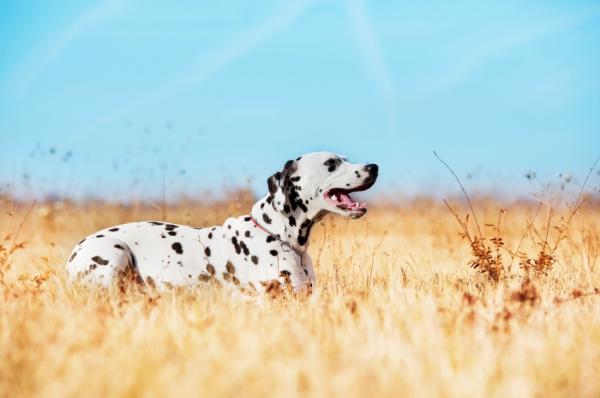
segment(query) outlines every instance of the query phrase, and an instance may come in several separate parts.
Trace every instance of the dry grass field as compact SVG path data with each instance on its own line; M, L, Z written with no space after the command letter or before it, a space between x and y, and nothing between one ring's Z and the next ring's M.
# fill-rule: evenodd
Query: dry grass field
M143 294L134 289L105 291L73 285L65 278L64 263L73 245L84 235L107 226L132 220L161 219L164 215L173 222L206 226L221 223L227 215L244 214L252 202L248 195L236 195L226 202L203 203L181 200L162 211L148 204L74 203L14 203L9 197L0 198L0 397L243 396L343 396L513 397L600 396L600 217L600 205L590 200L569 220L571 213L566 206L557 205L553 212L535 203L503 203L484 199L474 200L483 242L472 217L468 220L471 243L465 238L460 224L443 202L424 199L398 205L374 203L366 216L354 222L331 216L314 228L309 249L316 266L319 289L313 296L241 301L215 289ZM457 200L451 204L462 221L469 210Z

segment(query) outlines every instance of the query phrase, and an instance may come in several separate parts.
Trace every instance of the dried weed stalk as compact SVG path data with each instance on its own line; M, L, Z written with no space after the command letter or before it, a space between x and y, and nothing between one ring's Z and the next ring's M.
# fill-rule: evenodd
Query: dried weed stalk
M29 207L19 224L13 236L12 232L6 232L0 244L0 285L4 285L4 278L5 272L9 270L10 266L9 259L14 252L25 248L26 242L24 241L18 242L19 236L24 224L30 215L32 210L36 204L35 200ZM13 213L8 213L9 217L13 217Z
M585 202L583 193L590 176L600 159L596 160L590 169L582 185L573 207L566 218L558 225L552 227L552 220L555 212L553 208L549 206L544 232L540 233L536 229L534 223L543 205L541 201L533 217L529 218L526 229L515 250L505 249L501 231L502 216L506 213L506 209L500 209L496 224L484 224L494 229L495 233L491 238L484 237L470 198L460 179L449 165L434 151L435 156L450 172L457 182L465 198L474 221L477 234L471 233L469 226L469 213L463 220L445 199L444 204L454 216L462 230L461 236L469 242L473 258L469 261L469 265L488 276L490 280L497 283L511 277L514 260L518 257L520 266L525 272L525 277L520 290L516 292L513 298L519 296L517 300L533 302L538 295L531 278L547 274L556 262L556 252L560 242L568 236L568 228L575 215L582 207ZM521 251L522 244L527 236L531 238L533 245L539 248L534 258ZM553 244L550 243L550 229L558 230L558 234ZM509 253L511 260L506 265L502 255L501 248Z

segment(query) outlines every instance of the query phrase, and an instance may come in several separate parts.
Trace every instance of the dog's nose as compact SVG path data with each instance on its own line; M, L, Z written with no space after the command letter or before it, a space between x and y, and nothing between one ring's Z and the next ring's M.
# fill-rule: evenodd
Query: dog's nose
M378 172L378 165L376 164L367 164L364 169L367 172L371 175L376 175Z

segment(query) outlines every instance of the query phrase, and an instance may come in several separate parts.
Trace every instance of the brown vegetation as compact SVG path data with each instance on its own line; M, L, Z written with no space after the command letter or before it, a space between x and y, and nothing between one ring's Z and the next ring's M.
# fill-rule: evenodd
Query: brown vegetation
M424 199L398 206L383 203L373 206L366 217L353 221L330 216L314 229L309 250L316 265L319 290L309 298L282 296L246 302L231 298L216 287L201 287L197 290L145 294L131 289L104 291L73 286L66 278L63 265L73 245L83 236L100 228L128 221L162 218L163 209L143 204L53 202L28 205L1 198L0 212L0 396L226 396L509 396L600 396L600 207L596 202L549 209L545 204L503 203L482 199L473 201L472 210L456 201L445 203ZM245 213L253 199L241 194L231 200L209 204L181 201L163 210L169 221L205 226L221 223L227 215Z

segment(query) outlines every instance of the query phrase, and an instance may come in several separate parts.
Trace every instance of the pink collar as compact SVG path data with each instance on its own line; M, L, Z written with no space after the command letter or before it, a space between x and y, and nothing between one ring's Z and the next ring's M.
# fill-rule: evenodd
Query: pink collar
M252 215L250 215L250 218L251 220L255 225L256 226L271 236L276 236L272 233L267 229L261 225L254 219Z

